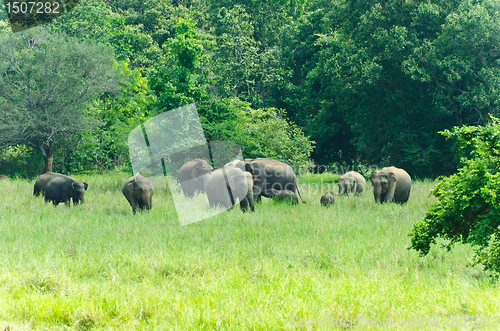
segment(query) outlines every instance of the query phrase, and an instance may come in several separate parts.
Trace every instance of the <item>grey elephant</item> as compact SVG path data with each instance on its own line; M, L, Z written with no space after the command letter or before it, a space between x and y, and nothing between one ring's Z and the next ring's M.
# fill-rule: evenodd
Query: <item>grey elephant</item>
M271 198L275 198L279 201L288 201L292 204L294 205L299 203L298 199L295 193L289 190L281 190L271 189Z
M152 197L154 194L154 188L150 180L139 173L127 179L122 188L122 192L132 208L133 214L136 214L137 209L142 210L144 209L149 210L152 208Z
M261 197L271 197L271 188L279 191L284 190L289 190L293 192L297 191L300 198L303 203L307 203L302 198L299 191L297 183L297 178L292 168L288 165L282 162L267 158L259 158L255 159L245 159L245 169L252 174L254 185L253 189L254 193L254 201L260 201Z
M386 167L378 171L374 171L371 175L370 180L372 183L374 190L374 197L376 202L389 202L406 203L409 199L411 188L411 177L405 170L391 166L392 167Z
M52 176L45 186L44 190L45 192L45 202L51 201L57 206L60 202L64 202L68 207L72 198L73 204L77 204L81 201L83 204L85 192L88 188L88 184L84 182L76 180L72 177L63 175L56 176Z
M320 201L321 205L325 206L329 206L334 205L335 200L334 197L333 193L329 191L324 195L321 197Z
M206 192L208 197L210 208L219 205L228 209L232 207L236 201L236 198L239 198L240 204L240 208L245 211L250 207L251 212L255 209L253 194L253 182L251 174L236 167L224 167L224 168L216 170L210 174L206 186Z
M44 195L46 186L49 181L50 180L54 177L59 176L63 177L67 177L67 176L57 173L52 172L48 172L39 176L35 182L34 187L33 195L36 196L40 196L40 194Z
M245 169L245 165L244 161L237 159L233 161L226 164L225 167L234 167L239 168L243 171L247 171Z
M191 161L186 162L179 170L178 179L185 196L188 197L193 197L196 191L204 192L205 190L206 182L210 173L214 170L212 166L205 160L197 158Z
M365 178L359 173L354 171L351 171L339 177L338 182L339 194L346 194L346 195L350 193L360 195L365 192L366 182Z

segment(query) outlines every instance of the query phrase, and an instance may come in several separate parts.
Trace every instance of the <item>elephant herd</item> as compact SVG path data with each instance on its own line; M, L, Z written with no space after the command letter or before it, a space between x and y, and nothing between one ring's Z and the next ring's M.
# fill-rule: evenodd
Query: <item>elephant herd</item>
M298 203L298 199L295 193L296 190L301 200L305 203L300 194L297 184L297 177L290 166L282 162L267 158L259 158L255 159L235 160L227 164L221 169L215 169L202 159L196 159L185 163L180 169L178 179L185 196L192 197L196 191L202 192L207 195L210 207L220 206L231 209L238 197L241 209L254 211L256 202L260 201L262 197L273 198L283 201L287 200L294 204Z
M254 211L256 202L260 201L262 197L271 198L281 201L288 201L293 204L298 204L299 200L295 191L303 203L307 203L302 199L297 183L297 178L292 168L285 163L268 158L258 158L254 159L236 160L227 164L221 169L213 168L206 160L197 159L184 163L178 172L178 179L182 190L186 198L192 198L197 191L207 195L210 207L220 206L231 209L238 197L241 209ZM69 176L50 172L42 175L35 181L33 195L38 196L43 193L46 202L51 201L56 205L63 202L69 205L71 199L74 204L83 203L88 184L77 180ZM405 170L394 167L386 167L380 170L372 172L370 179L373 187L375 201L381 203L388 202L407 203L411 189L411 178ZM140 174L136 174L126 180L122 188L122 193L131 206L134 214L139 210L148 210L152 208L152 197L154 193L154 188L150 180ZM360 195L364 193L366 188L366 180L362 175L354 171L350 171L338 178L339 194L349 194ZM320 203L325 206L333 205L335 200L332 192L328 192L320 198Z

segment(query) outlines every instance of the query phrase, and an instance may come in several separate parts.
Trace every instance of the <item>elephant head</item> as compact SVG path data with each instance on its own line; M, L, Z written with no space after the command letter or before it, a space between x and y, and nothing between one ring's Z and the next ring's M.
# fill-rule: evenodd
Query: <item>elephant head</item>
M88 184L84 182L76 181L76 180L71 183L71 187L70 194L72 198L74 204L78 204L80 201L84 204L84 194L88 187Z
M239 198L240 202L240 207L245 210L250 206L251 211L254 211L253 188L253 184L252 175L249 173L240 169L241 168L230 167L228 171L226 171L227 184L232 193L233 199Z
M205 160L201 159L194 159L196 160L189 161L184 164L179 171L178 178L184 193L188 197L192 197L196 191L206 191L206 184L208 179L208 175L214 170L212 166Z
M192 178L199 183L200 187L202 187L204 191L206 187L206 183L208 176L204 175L208 174L214 170L213 168L207 161L198 159L199 160L193 168L191 175Z

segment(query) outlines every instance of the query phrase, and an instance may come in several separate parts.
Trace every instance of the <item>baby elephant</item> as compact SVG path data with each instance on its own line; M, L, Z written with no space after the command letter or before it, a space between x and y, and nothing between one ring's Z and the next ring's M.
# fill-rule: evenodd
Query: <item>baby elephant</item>
M64 202L68 207L70 204L70 200L73 199L73 204L77 204L81 201L83 204L84 200L84 194L88 187L88 184L77 180L72 177L58 174L54 174L56 175L51 177L47 182L44 188L45 194L45 202L52 201L54 205L58 205L60 202ZM36 182L35 184L35 190L36 188Z
M293 191L289 190L281 190L271 189L271 193L270 196L271 198L275 198L279 201L289 201L293 204L298 204L298 199L296 195Z
M132 208L133 214L136 214L137 209L142 210L144 209L149 210L152 208L152 197L154 193L154 189L152 184L150 180L143 176L138 173L134 176L127 179L122 188L122 192Z
M334 195L330 191L328 192L322 196L320 201L323 206L329 206L334 205L335 199L334 200Z

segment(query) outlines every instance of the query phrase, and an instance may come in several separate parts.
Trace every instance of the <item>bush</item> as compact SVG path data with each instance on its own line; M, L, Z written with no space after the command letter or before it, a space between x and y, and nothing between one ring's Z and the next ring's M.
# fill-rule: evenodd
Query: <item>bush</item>
M448 177L441 177L432 192L439 200L426 215L424 220L415 224L413 229L409 235L411 239L411 249L416 249L422 256L428 253L431 245L436 243L436 238L439 237L450 240L446 246L449 250L456 243L470 243L475 251L475 263L482 263L485 268L496 272L500 272L500 214L500 124L497 118L492 117L491 123L486 126L464 126L460 128L454 128L451 132L447 130L441 133L446 137L455 141L462 156L461 161L463 165L456 174Z
M212 141L232 141L240 146L245 158L269 157L284 162L295 168L307 164L314 142L304 135L303 131L293 123L287 121L284 111L274 108L252 109L248 103L235 98L222 100L212 99L196 104L207 140Z
M15 146L10 146L0 151L0 174L7 175L11 177L31 178L36 177L43 171L44 161L42 153L38 150L36 150L31 147L23 145L17 145Z

